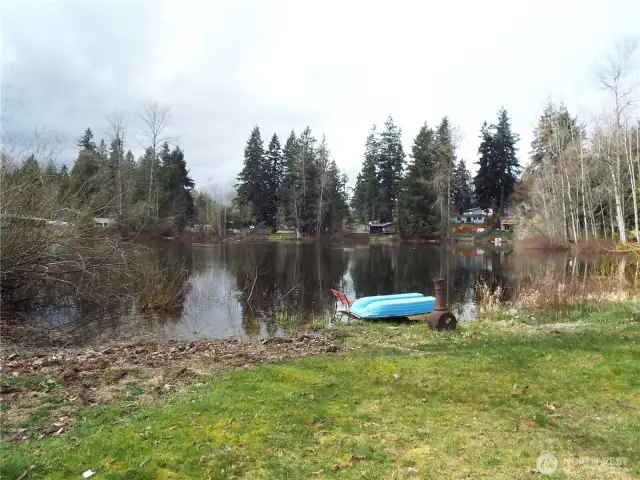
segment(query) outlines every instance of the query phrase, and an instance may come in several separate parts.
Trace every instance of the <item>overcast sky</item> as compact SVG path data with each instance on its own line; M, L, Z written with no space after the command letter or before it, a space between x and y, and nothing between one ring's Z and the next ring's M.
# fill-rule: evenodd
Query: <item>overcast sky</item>
M4 129L23 133L45 125L67 140L59 161L72 164L76 141L88 125L99 138L107 129L106 114L126 110L127 143L138 155L141 149L133 137L140 127L135 113L144 102L156 101L171 108L170 124L185 152L191 174L199 187L214 182L232 183L241 167L244 145L254 125L259 125L266 144L275 131L283 143L292 128L299 132L308 124L319 139L325 133L334 158L353 184L361 163L365 138L372 124L381 125L390 113L402 130L406 152L423 122L435 125L445 114L463 133L459 155L473 163L477 158L478 133L483 120L493 121L502 104L509 110L515 131L521 135L520 156L526 160L533 127L547 99L564 100L573 112L585 112L598 108L597 85L591 69L623 35L640 35L640 0L427 1L339 1L285 0L169 1L117 0L53 1L9 0L2 1L1 69Z

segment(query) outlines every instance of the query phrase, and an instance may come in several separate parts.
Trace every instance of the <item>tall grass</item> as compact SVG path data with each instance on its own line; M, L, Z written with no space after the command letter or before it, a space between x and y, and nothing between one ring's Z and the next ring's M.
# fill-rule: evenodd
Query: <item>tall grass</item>
M483 280L479 280L476 289L476 301L481 312L495 312L508 307L531 312L556 313L578 312L597 308L604 303L630 300L639 298L638 280L625 269L625 263L621 261L617 271L600 271L596 269L588 275L582 276L549 272L545 274L525 277L509 285L492 285Z
M144 314L153 313L164 313L171 314L179 313L181 309L188 290L188 282L189 272L183 258L166 266L157 263L143 269L139 272L141 279L142 288L137 294L136 302L139 312Z

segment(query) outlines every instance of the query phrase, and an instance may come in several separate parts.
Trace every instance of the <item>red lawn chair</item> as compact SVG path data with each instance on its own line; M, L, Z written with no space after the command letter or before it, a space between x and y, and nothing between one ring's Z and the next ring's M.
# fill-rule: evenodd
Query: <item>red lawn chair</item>
M338 298L343 306L346 308L346 312L349 312L350 307L354 302L348 299L346 295L342 292L341 292L331 289L332 294Z

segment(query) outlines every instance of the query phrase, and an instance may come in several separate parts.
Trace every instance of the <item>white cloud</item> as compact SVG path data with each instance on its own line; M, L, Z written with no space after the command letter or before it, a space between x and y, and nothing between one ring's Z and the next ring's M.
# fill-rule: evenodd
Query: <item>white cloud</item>
M172 107L172 128L180 134L192 173L197 183L232 180L241 167L244 144L253 126L259 124L265 141L276 131L284 142L291 128L311 127L318 138L325 132L334 157L353 182L360 166L366 134L373 123L381 125L390 113L402 128L406 152L423 121L435 126L445 114L462 129L464 140L458 153L469 161L475 162L479 129L483 121L494 121L498 108L504 105L512 117L514 130L521 135L520 154L526 160L533 127L548 97L565 101L573 112L594 108L596 85L590 69L622 34L639 34L640 2L630 0L598 1L462 1L443 3L407 1L385 2L292 1L160 2L86 2L83 9L73 2L14 2L3 10L3 80L23 104L22 127L37 118L63 130L72 141L90 124L101 133L104 116L118 107L134 111L143 101L156 100Z

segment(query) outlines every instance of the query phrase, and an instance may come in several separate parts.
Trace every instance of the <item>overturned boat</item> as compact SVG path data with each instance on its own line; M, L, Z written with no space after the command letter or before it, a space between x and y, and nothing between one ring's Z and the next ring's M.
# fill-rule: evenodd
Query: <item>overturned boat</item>
M345 308L340 312L354 318L365 319L374 319L407 318L411 320L424 320L430 313L434 311L436 299L431 296L426 296L421 293L408 293L363 297L354 301L349 300L344 293L335 290L331 290L333 294L337 297Z

